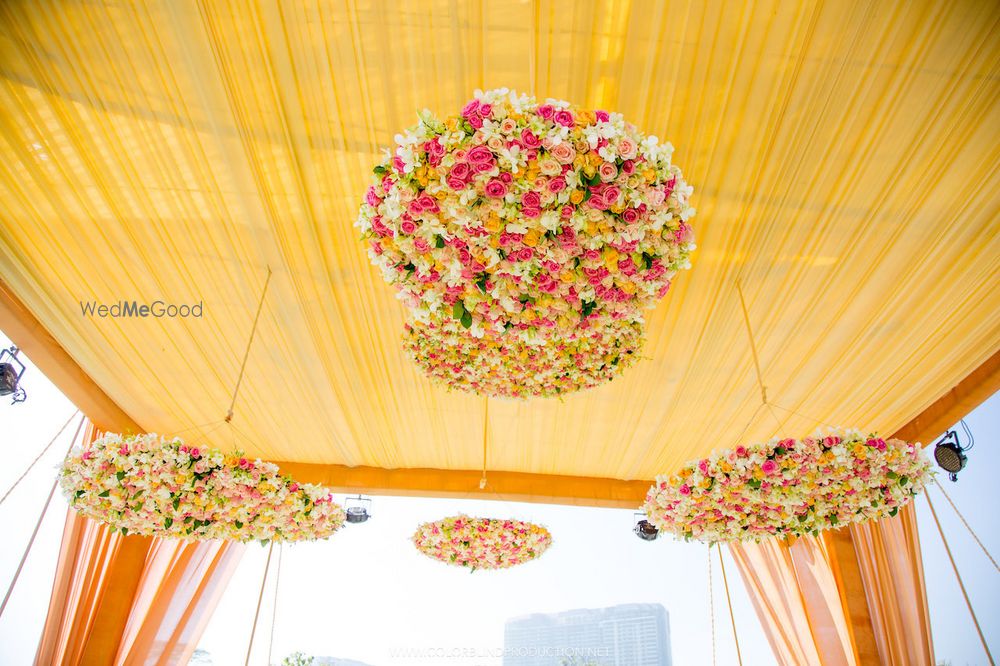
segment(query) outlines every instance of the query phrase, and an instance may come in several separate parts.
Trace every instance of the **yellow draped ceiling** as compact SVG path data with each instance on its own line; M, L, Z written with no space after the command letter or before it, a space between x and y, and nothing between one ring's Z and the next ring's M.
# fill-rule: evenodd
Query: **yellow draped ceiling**
M145 429L170 433L224 417L268 264L275 272L236 412L251 453L278 460L386 467L479 468L484 399L445 391L422 377L400 351L403 309L369 264L352 224L376 154L425 106L440 114L456 112L476 88L504 86L614 111L678 146L674 158L694 186L698 243L693 265L648 320L647 360L610 385L558 401L490 402L490 469L642 480L737 440L752 416L744 440L768 438L778 427L760 403L734 281L743 282L769 392L775 401L806 416L791 416L781 431L799 435L824 422L893 432L1000 348L1000 197L1000 6L991 2L455 2L342 2L7 2L0 5L0 268L2 279L95 382ZM202 320L101 320L82 317L78 301L204 301ZM219 429L207 437L216 446L238 445Z

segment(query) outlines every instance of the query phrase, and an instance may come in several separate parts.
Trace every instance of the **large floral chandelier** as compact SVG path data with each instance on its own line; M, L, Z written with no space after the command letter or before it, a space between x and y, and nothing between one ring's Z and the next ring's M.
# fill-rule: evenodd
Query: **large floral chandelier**
M672 146L640 133L619 114L582 109L558 100L537 101L531 97L500 89L477 93L459 115L441 120L424 110L418 124L395 137L396 149L377 165L357 222L372 260L410 311L412 323L424 325L428 333L469 341L452 349L478 346L471 338L493 340L504 349L519 344L546 346L580 339L580 329L612 331L642 325L642 313L666 294L677 271L688 268L694 239L688 221L694 213L687 200L692 190L671 160ZM522 392L531 395L560 395L566 386L546 383ZM528 378L530 370L509 365L509 371ZM570 390L595 384L578 381Z

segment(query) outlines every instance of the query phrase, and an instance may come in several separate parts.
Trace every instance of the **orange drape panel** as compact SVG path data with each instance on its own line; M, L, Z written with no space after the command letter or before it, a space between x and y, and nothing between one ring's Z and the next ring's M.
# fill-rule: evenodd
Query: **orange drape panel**
M881 663L885 666L931 666L934 655L915 511L911 502L894 519L854 526L850 528L870 613Z
M156 539L150 550L135 599L119 647L115 664L186 664L194 650L245 548L243 544L219 541L188 543Z
M774 540L758 544L732 544L730 548L776 658L781 666L856 666L864 663L851 631L849 611L836 555L832 552L833 536L827 533L821 538L806 537L789 542ZM847 542L857 560L880 663L889 666L920 666L932 664L933 653L915 516L911 503L896 517L849 528Z
M233 542L186 542L132 536L124 537L69 508L47 617L35 661L37 666L92 664L153 665L186 664L197 643L245 547Z
M790 544L784 541L772 540L759 544L733 544L730 548L777 660L783 666L840 666L857 664L827 547L821 539L801 538Z

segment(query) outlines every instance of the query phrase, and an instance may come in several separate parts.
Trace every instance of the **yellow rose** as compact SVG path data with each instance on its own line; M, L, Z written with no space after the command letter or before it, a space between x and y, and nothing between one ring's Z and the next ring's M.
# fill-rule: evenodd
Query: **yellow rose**
M631 295L636 292L636 287L634 283L630 282L626 282L620 287L624 293ZM728 469L724 469L724 471L729 471Z
M568 283L572 283L575 279L574 272L568 270L564 270L560 275L561 282Z
M537 246L539 239L539 232L535 229L531 229L523 236L522 242L529 247L533 247Z
M571 193L570 198L570 202L576 205L580 204L583 200L584 196L584 192L580 190L576 190Z

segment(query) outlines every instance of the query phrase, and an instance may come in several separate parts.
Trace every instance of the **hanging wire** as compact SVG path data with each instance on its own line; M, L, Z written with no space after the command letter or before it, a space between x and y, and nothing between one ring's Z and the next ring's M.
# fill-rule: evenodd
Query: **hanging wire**
M0 606L0 617L2 617L12 593L22 571L29 554L54 495L59 481L59 476L57 475L53 483L47 498L25 549L6 593ZM82 416L74 434L66 454L68 456L74 445L86 420L86 416Z
M79 409L76 409L68 418L52 439L32 461L25 470L0 499L0 506L4 502L31 470L34 466L46 453L64 431L76 415L80 414Z
M234 415L234 409L239 391L245 371L250 351L255 335L267 292L272 273L271 269L267 265L267 274L256 313L253 323L250 336L248 340L230 405L224 421L230 422Z
M715 626L714 603L711 549L710 544L707 551L708 557L708 590L710 614L710 620L712 641L712 665L716 666L716 631Z
M272 540L269 546L268 553L260 590L258 598L250 637L244 666L249 666L260 610L268 575L269 567L274 543Z
M483 440L483 460L482 475L479 485L480 489L485 489L487 484L487 465L488 443L489 413L489 401L488 396L485 396L484 401L484 417Z
M970 613L981 643L987 656L991 666L995 666L995 663L971 603L955 562L950 548L938 518L929 494L925 492L924 495L927 500L931 513L954 572L967 607Z
M724 586L735 644L738 662L739 666L743 665L740 647L730 595L722 550L720 545L716 544Z
M958 516L962 523L971 535L977 544L993 565L996 570L1000 573L1000 568L994 558L987 549L983 543L964 517L945 490L935 478L934 483L943 495L951 507Z
M753 335L748 312L744 296L740 282L737 280L736 285L744 320L750 341L751 350L758 383L760 389L762 404L768 404L766 388L764 383L757 350Z
M276 577L273 604L272 607L272 618L268 650L268 666L272 663L273 642L274 636L277 612L278 596L280 581L281 568L283 553L283 542L279 546L279 553L276 571Z

